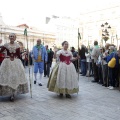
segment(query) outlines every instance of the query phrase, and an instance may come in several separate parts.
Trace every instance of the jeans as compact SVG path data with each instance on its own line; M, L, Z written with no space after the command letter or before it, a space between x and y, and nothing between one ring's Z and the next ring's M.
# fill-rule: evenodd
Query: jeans
M93 73L92 62L87 62L87 67L86 67L88 71L88 76L93 75Z
M83 76L87 75L86 74L86 60L85 59L81 59L81 71Z

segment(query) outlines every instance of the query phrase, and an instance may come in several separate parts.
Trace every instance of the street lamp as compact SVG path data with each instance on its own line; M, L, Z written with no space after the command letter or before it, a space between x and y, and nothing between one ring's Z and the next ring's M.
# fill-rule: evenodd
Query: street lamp
M109 38L110 34L109 33L109 29L111 29L111 27L107 22L101 25L102 31L102 40L103 38L105 42L106 44L106 42Z

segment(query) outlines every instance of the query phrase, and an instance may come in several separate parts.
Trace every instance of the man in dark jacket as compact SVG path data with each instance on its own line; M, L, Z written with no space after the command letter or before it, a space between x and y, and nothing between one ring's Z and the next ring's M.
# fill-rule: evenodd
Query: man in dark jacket
M51 54L50 61L50 68L52 65L54 53L52 50L52 48L50 48L50 56Z
M75 56L75 59L78 55L78 53L76 52L74 47L72 47L71 51L74 58ZM78 60L74 60L76 61L73 61L73 63L76 69L77 72L78 70Z
M84 45L82 45L80 50L79 53L81 61L81 70L82 76L85 76L86 74L86 58L85 54L86 48Z
M48 49L48 45L45 46L46 48L48 58L47 56L48 59L46 64L44 61L44 77L47 77L45 76L49 77L50 69L51 57L52 56L50 50Z

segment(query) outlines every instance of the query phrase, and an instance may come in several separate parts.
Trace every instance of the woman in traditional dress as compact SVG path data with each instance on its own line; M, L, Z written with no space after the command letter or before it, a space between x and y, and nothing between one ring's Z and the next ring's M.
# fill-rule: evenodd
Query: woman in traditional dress
M63 97L64 93L66 96L66 98L71 98L71 95L69 94L78 93L79 89L78 80L77 74L74 66L72 62L70 61L76 60L80 57L73 58L72 55L72 54L68 49L68 42L66 41L65 40L62 44L63 49L62 49L57 52L55 52L57 59L58 57L60 61L57 63L53 69L49 78L48 85L48 90L54 92L59 93L59 96L62 97Z
M3 61L0 68L0 96L10 96L10 100L13 101L14 101L14 95L19 94L29 93L28 92L28 84L27 79L25 75L25 71L21 61L20 58L20 49L19 45L15 42L16 38L16 35L13 33L12 32L9 36L10 42L5 44L2 48L1 47L0 53L6 50L7 51L7 55L5 59Z

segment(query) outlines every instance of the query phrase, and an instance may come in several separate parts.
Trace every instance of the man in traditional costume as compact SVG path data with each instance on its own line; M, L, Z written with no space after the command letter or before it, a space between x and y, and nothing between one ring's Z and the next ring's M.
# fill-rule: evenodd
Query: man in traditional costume
M36 44L33 48L33 52L32 50L33 54L34 62L34 75L35 79L34 84L36 84L38 82L38 85L41 86L42 86L42 81L44 69L44 59L46 64L47 62L47 53L46 49L41 43L41 39L38 39L37 42L37 46ZM37 82L37 75L39 69L40 76L39 80Z
M14 96L17 94L21 94L28 93L28 86L27 77L26 79L24 68L20 59L20 48L18 44L18 43L15 42L16 38L16 35L13 33L12 32L9 36L10 42L5 44L2 48L1 47L0 53L6 50L7 54L6 58L3 61L0 68L0 96L5 96L10 95L10 100L13 101L14 101Z

